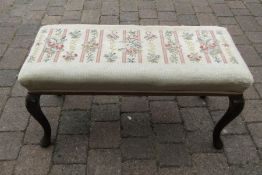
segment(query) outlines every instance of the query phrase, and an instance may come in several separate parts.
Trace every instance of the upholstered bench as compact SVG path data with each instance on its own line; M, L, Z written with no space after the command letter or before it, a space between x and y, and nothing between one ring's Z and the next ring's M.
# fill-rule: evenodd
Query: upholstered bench
M43 147L50 145L50 139L51 131L49 123L40 108L39 101L41 94L88 94L97 95L101 94L108 95L166 95L229 96L229 109L215 127L213 134L213 146L220 150L223 146L220 136L221 131L226 125L240 114L244 105L243 93L253 82L252 76L226 29L221 27L211 26L166 26L102 25L48 25L41 28L38 33L29 55L21 69L18 80L28 91L26 99L26 107L33 117L40 123L44 130L44 135L41 141Z

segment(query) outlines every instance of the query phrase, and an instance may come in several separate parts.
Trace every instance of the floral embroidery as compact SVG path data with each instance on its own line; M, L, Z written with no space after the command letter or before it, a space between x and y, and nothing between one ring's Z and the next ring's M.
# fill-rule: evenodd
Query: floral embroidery
M160 59L160 55L156 54L156 47L154 43L154 42L157 38L157 36L151 32L148 32L148 30L145 34L144 40L145 39L148 43L148 51L147 58L148 62L153 63L158 63Z
M238 64L238 55L235 55L234 47L232 47L231 40L228 40L227 33L222 30L177 30L172 28L157 30L147 30L131 29L123 30L119 29L103 30L99 30L91 27L84 29L80 28L68 29L64 27L54 27L50 29L43 28L39 33L29 55L27 60L29 63L40 62L69 62L78 61L88 63L90 62L95 63L103 62L112 63L129 63L176 64L213 64Z

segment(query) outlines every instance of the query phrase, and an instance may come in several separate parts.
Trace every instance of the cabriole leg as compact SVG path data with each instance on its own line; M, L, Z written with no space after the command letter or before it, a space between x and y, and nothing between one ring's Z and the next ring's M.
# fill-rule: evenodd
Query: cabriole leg
M47 147L50 145L51 141L51 128L49 123L42 111L40 107L40 94L32 94L28 93L26 97L26 107L29 113L33 116L35 120L37 120L44 130L44 135L42 139L41 140L40 145L43 147Z
M236 96L229 96L229 107L225 114L224 115L219 121L216 125L213 132L213 146L217 149L221 149L223 148L223 144L220 137L221 132L226 125L227 125L240 114L244 106L244 100L243 95L238 95Z

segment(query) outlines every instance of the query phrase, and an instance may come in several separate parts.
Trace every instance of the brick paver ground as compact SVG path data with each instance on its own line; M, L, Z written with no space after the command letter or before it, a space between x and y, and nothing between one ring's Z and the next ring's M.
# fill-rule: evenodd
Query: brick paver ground
M81 174L94 175L182 175L186 174L209 175L262 175L262 169L262 26L262 0L0 0L0 175L14 174L37 175ZM155 25L218 25L227 27L239 49L254 75L255 83L245 94L246 106L241 116L229 125L223 132L224 149L220 151L215 150L211 145L212 141L211 136L213 127L227 108L228 102L225 97L209 97L205 100L195 97L127 97L115 96L111 97L103 96L43 96L41 100L42 107L51 123L53 132L52 139L53 145L47 149L42 149L38 144L42 131L37 122L30 117L24 106L24 97L27 91L19 85L16 80L17 74L27 54L38 29L42 25L54 23L128 24Z

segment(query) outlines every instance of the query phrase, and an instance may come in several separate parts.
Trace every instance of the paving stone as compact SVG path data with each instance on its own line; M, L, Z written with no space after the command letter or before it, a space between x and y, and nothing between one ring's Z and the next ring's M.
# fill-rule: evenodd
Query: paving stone
M68 0L66 6L65 5L66 10L82 10L83 8L84 0Z
M119 17L117 16L101 16L100 20L100 24L119 24Z
M255 18L260 25L262 25L262 17L257 17Z
M121 110L121 112L143 112L148 111L149 107L148 106L148 101L146 97L122 97Z
M128 21L138 21L139 20L138 13L139 12L121 12L120 15L120 21L125 21L123 22Z
M262 101L258 100L246 100L245 102L245 106L241 114L244 118L246 122L251 122L262 121L261 115L260 115L262 112Z
M30 10L34 10L37 11L42 10L46 10L46 9L48 5L48 1L36 0L34 0L30 7Z
M5 104L9 96L10 90L9 88L0 88L0 113L4 107Z
M188 132L186 138L186 145L190 152L193 153L208 153L217 152L219 151L215 149L212 144L213 140L212 139L212 132L210 131L196 131L194 132Z
M120 143L120 126L119 122L96 122L91 126L90 135L90 145L89 143L90 148L115 148L119 147Z
M257 16L262 16L262 4L260 3L246 3L247 8L249 9L252 14L252 15Z
M63 109L67 110L78 109L89 110L91 108L92 98L91 96L87 96L83 95L84 96L74 95L67 95L66 97L65 95L65 100L63 105Z
M96 10L84 10L82 13L81 21L82 23L91 24L98 24L99 22L100 15L100 11Z
M35 24L22 24L18 29L16 33L16 35L35 35L39 28L39 26Z
M138 3L138 8L141 9L155 9L156 7L156 5L154 1L151 1L143 0Z
M255 84L255 86L254 84L255 88L259 94L261 98L262 96L262 84Z
M127 161L123 163L122 164L122 175L157 175L157 166L155 161L151 160L130 160L132 161Z
M158 12L158 19L161 21L176 21L176 16L175 12Z
M120 118L120 110L118 105L116 104L107 104L103 105L94 105L92 106L91 115L91 119L94 121L112 121L119 120Z
M34 40L34 36L29 36L17 35L19 36L15 36L11 43L10 47L15 48L22 48L29 49L32 45Z
M13 70L0 70L0 86L13 86L16 80L16 79L18 72L19 71Z
M254 141L257 146L257 147L262 148L262 123L251 123L247 125L249 126L248 127L252 137Z
M234 17L218 17L218 21L223 25L230 25L237 24L237 23Z
M140 10L139 11L139 17L142 18L157 18L157 11L154 9L142 9Z
M225 152L229 163L232 164L242 164L253 163L257 163L259 160L258 154L256 148L251 139L250 136L246 135L229 135L223 137L224 147Z
M12 173L14 169L15 163L17 162L13 161L1 161L0 163L1 175L8 175L12 174Z
M166 168L160 168L159 173L161 175L194 175L196 174L196 170L194 168L184 167L174 168L176 167L168 167Z
M148 99L151 100L161 101L161 100L165 101L163 100L170 101L175 100L176 97L174 96L148 96Z
M29 121L29 124L26 130L24 138L24 143L27 144L39 144L41 137L42 139L43 134L43 130L42 128L36 120L32 117L31 117ZM42 110L45 115L49 121L51 126L51 140L55 140L57 133L58 124L59 120L60 112L60 108L54 107L43 107Z
M228 4L229 8L236 9L245 9L246 7L244 3L242 1L238 0L233 0L235 1L227 1L227 6Z
M205 14L201 13L199 14L198 12L197 17L200 25L218 25L218 22L216 18L213 14Z
M0 57L2 57L3 56L5 51L6 51L8 45L6 44L0 44Z
M203 175L211 175L209 174L218 175L231 175L230 172L229 167L227 163L227 161L224 155L222 154L212 153L206 154L202 153L200 154L194 154L192 157L193 163L196 168L198 174Z
M152 135L152 129L150 125L150 119L149 114L145 113L125 113L121 115L121 121L122 129L121 133L122 137L127 137L131 136L136 137L144 137Z
M3 57L0 61L0 69L19 69L22 65L23 64L28 52L28 50L27 49L17 48L8 48L8 49Z
M182 25L194 26L198 26L199 24L197 17L194 15L180 15L176 18L178 18L178 22Z
M225 110L227 109L229 105L229 101L228 101L227 97L220 97L208 96L206 99L208 106L209 109L212 110Z
M137 1L123 0L121 0L120 3L120 10L123 11L138 11L138 8Z
M85 175L86 173L86 165L78 164L71 164L67 165L65 164L63 165L53 165L50 172L50 175L73 175L71 174L80 175Z
M237 35L243 35L243 32L239 26L240 25L226 25L222 27L226 27L229 32L232 36Z
M222 134L246 134L247 132L244 121L243 121L241 117L240 116L236 118L231 122L222 130ZM225 111L213 111L212 110L211 115L215 123L217 123L222 117L225 113Z
M192 5L193 6L205 6L209 3L208 2L207 0L199 0L195 1L189 1Z
M87 134L89 133L89 129L90 123L89 124L90 119L90 115L85 111L64 111L61 116L59 128L59 134Z
M52 6L64 6L66 4L67 0L53 0L49 1L49 4L47 5Z
M257 22L254 17L250 16L237 16L235 17L239 24L242 29L247 32L260 31L262 30L262 26L260 26Z
M24 131L27 126L28 122L29 114L26 109L24 101L24 98L23 98L17 97L19 98L9 98L3 111L2 115L0 119L0 131Z
M102 2L100 1L85 1L84 4L84 10L85 10L100 9L102 6Z
M205 100L202 99L202 98L195 96L179 96L177 97L178 105L181 107L199 107L206 106L206 104Z
M63 98L63 96L53 95L43 95L40 100L40 106L49 107L56 107L60 106L58 107L62 106Z
M63 16L63 20L80 20L81 18L81 11L65 11Z
M163 143L180 143L185 141L185 132L183 126L184 125L178 124L157 124L155 125L154 126L154 131L156 134L156 135L158 142Z
M206 6L195 6L193 7L195 12L198 13L212 13L212 9L210 7Z
M181 110L180 108L181 115L185 124L185 128L190 131L201 130L205 130L210 131L208 130L213 130L213 123L211 119L211 117L207 109L205 108L182 108Z
M23 24L29 24L40 25L42 19L45 14L45 11L29 11L29 13L28 11L23 19Z
M19 155L15 169L14 175L44 175L48 173L51 160L53 147L51 147L44 149L40 147L37 145L27 145L23 146Z
M98 104L106 104L115 103L119 103L119 96L105 96L102 95L98 96L94 96L94 98L93 103Z
M55 24L59 24L61 20L61 16L53 16L45 15L44 19L43 19L41 24L44 25Z
M88 174L93 175L106 175L104 174L113 175L120 175L121 173L121 154L119 150L109 149L101 149L99 150L91 150L90 149L87 163L88 167Z
M255 85L251 86L244 92L244 98L249 100L253 99L257 99L258 100L260 98L258 93L255 88L254 86Z
M246 165L242 167L236 166L232 166L230 167L232 174L233 175L260 175L262 171L262 164L260 163L258 164L254 164Z
M22 144L23 133L21 132L0 132L0 141L1 139L0 146L0 160L12 160L17 159L20 149L20 148Z
M262 32L247 32L246 34L250 41L254 43L262 43Z
M262 65L262 60L253 47L249 45L238 45L237 47L239 50L246 63L250 66L255 66Z
M233 16L233 15L229 8L224 4L215 4L211 5L211 6L217 17L218 16Z
M262 44L255 44L254 46L257 52L261 54L262 52Z
M177 14L193 14L195 13L193 9L193 8L190 3L175 3L175 7Z
M170 12L175 10L174 7L173 2L170 0L156 0L156 5L157 11L170 11Z
M159 23L158 19L141 19L140 21L140 25L158 25Z
M53 161L56 165L57 163L61 164L65 164L80 163L86 163L87 158L87 154L88 140L87 136L83 135L59 135L57 139L56 144L55 151L53 157Z
M158 157L159 165L160 167L173 166L191 166L192 162L191 161L191 157L189 153L187 151L184 144L162 144L158 146Z
M15 28L7 27L0 27L0 43L5 43L3 44L8 43L12 40L12 39L15 33Z
M108 15L112 16L115 15L119 15L119 3L117 2L103 2L102 5L102 9L101 11L102 15Z
M231 12L236 16L247 16L251 15L248 9L231 9Z
M122 158L123 160L138 159L150 159L155 157L153 141L149 138L126 138L121 140L122 142L120 148L121 148Z
M232 35L233 40L236 45L242 45L240 44L245 45L250 44L250 42L246 36L244 35L234 35L233 37Z
M176 103L172 101L153 101L151 102L150 103L150 108L152 116L152 122L157 123L176 123L181 122L180 113L179 115L178 107Z
M62 16L64 13L64 9L65 11L64 7L60 6L61 7L48 7L47 11L47 15L52 16Z
M251 72L256 83L262 83L262 75L261 77L262 73L262 68L260 67L251 67L249 68Z

